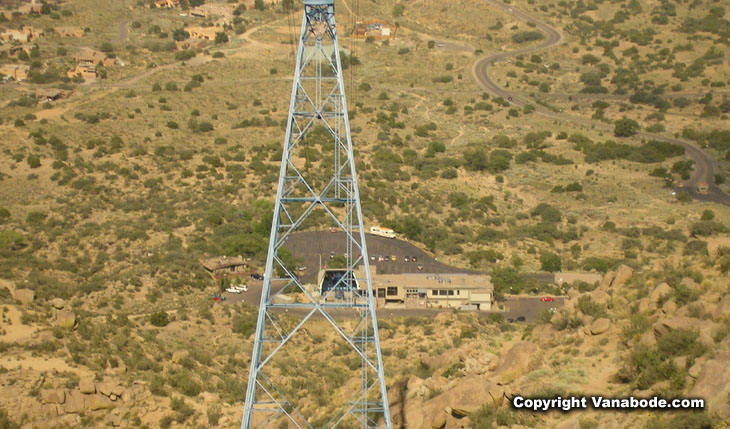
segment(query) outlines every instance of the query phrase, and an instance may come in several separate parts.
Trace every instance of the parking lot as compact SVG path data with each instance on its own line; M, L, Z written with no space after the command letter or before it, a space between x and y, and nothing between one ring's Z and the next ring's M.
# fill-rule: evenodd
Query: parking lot
M422 272L429 273L477 273L476 271L454 267L441 263L419 248L404 240L387 238L365 234L368 253L371 258L370 265L376 267L377 274L393 274ZM308 268L300 274L303 281L314 282L321 263L323 269L333 251L335 255L344 255L346 251L346 242L344 232L314 231L296 232L286 241L285 246L291 253L302 260L300 264ZM417 262L405 262L406 255L411 261L414 256ZM391 259L389 262L384 260L387 255ZM380 256L384 257L382 261L378 260ZM356 258L360 253L355 253ZM391 260L394 255L396 260Z

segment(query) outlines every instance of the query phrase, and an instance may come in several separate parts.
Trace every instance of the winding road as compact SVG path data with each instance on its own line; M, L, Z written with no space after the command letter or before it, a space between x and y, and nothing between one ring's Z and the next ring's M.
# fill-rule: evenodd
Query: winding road
M524 96L501 86L493 80L489 74L489 67L497 63L519 55L526 54L552 47L562 42L562 35L555 29L524 12L520 11L509 5L493 0L485 0L488 4L502 9L518 19L534 23L537 29L546 34L546 39L538 45L513 51L495 53L481 58L475 62L472 72L479 85L491 95L501 97L508 100L515 105L521 107L529 102ZM685 149L685 154L695 162L693 173L690 179L684 182L682 186L675 188L675 191L687 192L691 197L697 200L722 204L730 206L730 197L715 184L714 176L720 170L717 161L695 145L687 141L648 132L639 132L635 135L639 138L660 140L680 145ZM613 126L609 124L550 110L541 106L536 106L536 113L551 118L609 132L613 132ZM698 185L703 182L708 183L708 188L706 192L698 192Z

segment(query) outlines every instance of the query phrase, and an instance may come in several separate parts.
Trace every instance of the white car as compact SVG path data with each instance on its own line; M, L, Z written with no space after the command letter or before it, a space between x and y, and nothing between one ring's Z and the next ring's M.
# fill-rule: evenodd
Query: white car
M238 289L233 287L231 287L226 289L225 290L225 291L231 293L240 294L241 292L242 291Z
M248 285L243 284L233 287L232 288L232 289L236 289L242 292L247 292L248 289L247 286Z

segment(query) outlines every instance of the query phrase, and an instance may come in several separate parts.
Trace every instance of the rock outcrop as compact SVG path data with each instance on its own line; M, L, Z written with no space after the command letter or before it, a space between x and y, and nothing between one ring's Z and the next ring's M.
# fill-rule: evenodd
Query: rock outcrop
M17 289L13 294L13 298L21 303L21 304L26 305L30 304L34 301L35 295L35 291L28 289Z
M604 333L610 328L611 324L609 319L605 318L599 318L592 323L590 327L590 331L592 335L599 335Z

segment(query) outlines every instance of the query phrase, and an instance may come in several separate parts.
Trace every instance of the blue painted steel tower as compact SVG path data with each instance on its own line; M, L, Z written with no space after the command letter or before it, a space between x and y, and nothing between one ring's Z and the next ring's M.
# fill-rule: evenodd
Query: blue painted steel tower
M391 428L384 374L353 152L334 15L334 0L304 0L304 11L270 238L241 428L260 427L334 428L338 427ZM345 253L328 260L339 265L338 271L325 273L327 288L307 286L297 277L290 253L284 249L287 238L295 231L303 228L336 230L344 242ZM307 323L316 318L332 327L329 336L318 336L307 329ZM294 364L293 356L309 358L305 366ZM338 356L350 356L346 366L332 356L336 350ZM314 402L314 396L328 398L325 404ZM341 375L357 373L357 377Z

